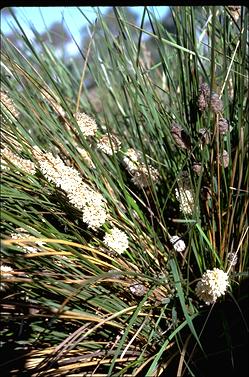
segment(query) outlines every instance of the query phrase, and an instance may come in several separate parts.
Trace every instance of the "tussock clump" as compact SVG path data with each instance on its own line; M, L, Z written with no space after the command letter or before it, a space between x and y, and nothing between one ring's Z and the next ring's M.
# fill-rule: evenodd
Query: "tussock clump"
M89 32L82 36L81 52L70 57L72 40L68 39L62 24L54 25L45 34L33 33L32 42L12 11L8 12L9 24L14 26L15 35L1 35L3 42L3 58L1 64L4 88L9 92L1 96L2 131L1 220L3 265L1 269L1 320L3 324L3 347L17 340L19 351L25 351L26 366L31 375L79 375L83 376L118 375L184 375L188 373L206 375L206 368L199 368L198 361L203 362L200 352L192 352L192 345L199 340L206 352L205 335L210 346L221 345L214 353L220 361L227 350L227 359L222 366L224 377L230 374L231 356L225 339L234 339L233 329L244 328L234 349L239 348L246 327L237 317L244 315L242 306L246 303L243 286L248 264L248 188L247 108L246 91L248 86L245 53L247 46L247 10L241 7L241 16L237 25L228 7L201 7L197 9L188 6L172 8L173 22L169 40L162 33L164 28L154 9L149 9L151 36L143 45L140 20L128 8L118 7L106 13L96 8L96 23L89 25ZM217 344L208 337L214 333L206 305L212 305L224 298L225 302L212 312L212 317L221 312L225 324L228 306L234 305L235 322L219 331ZM192 321L198 337L190 342ZM188 355L178 359L179 351ZM235 300L228 295L228 286ZM203 325L207 331L200 336ZM38 351L29 350L33 344Z

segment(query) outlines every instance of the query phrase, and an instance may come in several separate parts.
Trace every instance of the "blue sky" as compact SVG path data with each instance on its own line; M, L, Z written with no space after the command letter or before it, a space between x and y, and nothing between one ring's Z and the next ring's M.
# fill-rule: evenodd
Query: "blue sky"
M77 7L55 7L13 7L15 14L25 33L31 40L33 38L33 34L31 26L32 24L34 29L40 33L44 32L48 28L55 22L57 21L61 22L63 20L64 24L70 31L79 45L82 38L82 33L79 32L83 27L88 25L87 20L82 15ZM5 17L1 10L1 31L5 34L9 34L14 27L15 30L15 22L11 16ZM96 7L85 6L80 8L87 18L92 22L96 19ZM150 6L149 9L154 12L159 19L163 17L168 10L168 6ZM78 52L77 46L73 42L67 45L67 50L71 56ZM133 10L138 16L140 20L143 13L144 7L134 6ZM104 14L108 9L110 7L99 7L100 11Z
M34 25L35 29L39 32L42 32L54 22L63 20L79 43L80 39L80 30L82 27L87 25L87 22L76 7L71 7L14 7L15 13L25 32L31 39L33 35L30 27L30 23ZM10 32L15 23L10 17L4 17L1 10L1 31L6 34ZM96 17L95 8L87 6L89 7L80 7L84 14L88 17L90 21L94 21ZM150 9L155 11L155 14L158 14L158 18L161 18L166 12L168 8L167 6L151 6ZM134 6L133 9L141 19L144 7L140 6ZM104 13L109 7L100 7L101 12Z
M80 30L88 24L86 20L82 15L77 7L55 7L13 7L15 14L25 33L31 40L33 36L31 25L40 33L44 32L48 28L55 22L63 20L64 24L68 28L78 44L80 44L82 37ZM15 30L15 21L10 17L5 17L1 10L1 31L5 34L9 34L14 27ZM96 18L96 7L85 6L86 7L79 7L92 23ZM155 12L155 14L159 19L163 17L169 8L166 6L150 6L149 9ZM77 46L73 42L67 45L67 50L70 55L73 55L78 52ZM143 6L133 6L133 10L139 17L138 23L141 19L144 8ZM104 14L108 9L110 7L99 7L100 11Z

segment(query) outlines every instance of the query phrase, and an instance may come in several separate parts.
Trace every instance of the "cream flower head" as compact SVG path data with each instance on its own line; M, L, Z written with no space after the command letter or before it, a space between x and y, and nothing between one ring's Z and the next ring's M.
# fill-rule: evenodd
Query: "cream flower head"
M103 152L108 155L112 155L120 150L121 146L121 142L115 135L111 134L106 134L101 137L97 144L97 148Z
M73 115L76 120L80 129L84 136L94 136L97 130L97 124L93 118L82 112L77 112Z
M228 277L228 273L227 273L220 269L215 268L212 270L207 270L203 275L201 279L197 284L196 289L196 296L203 301L208 305L215 303L220 296L224 295L229 285Z
M117 252L118 254L122 254L128 247L128 239L126 234L122 231L115 227L114 226L110 232L105 234L103 242L105 243L105 245L111 248Z
M10 279L13 275L12 276L13 270L10 266L2 265L0 265L0 286L0 291L3 291L7 289L8 288L8 284L6 282L2 282L1 280L4 279Z
M186 248L185 242L178 236L176 235L170 238L170 242L172 243L174 248L177 252L181 252L185 250Z
M186 215L190 215L193 213L194 207L194 198L192 190L188 189L184 189L184 188L180 186L179 189L177 187L175 190L176 197L179 202L180 206L180 211Z
M142 156L141 152L137 151L132 148L129 148L126 152L123 159L124 164L126 168L131 175L132 176L131 180L134 184L140 188L148 187L150 183L150 177L154 184L158 182L160 177L159 172L157 169L150 165L146 166L146 165L142 160Z

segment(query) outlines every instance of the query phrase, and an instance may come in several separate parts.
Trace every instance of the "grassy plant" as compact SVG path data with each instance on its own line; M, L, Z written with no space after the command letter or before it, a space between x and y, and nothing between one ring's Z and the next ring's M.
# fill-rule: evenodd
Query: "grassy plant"
M10 99L1 94L2 188L2 264L13 268L8 272L2 269L2 345L5 350L11 349L14 357L1 365L14 371L17 361L33 376L161 376L168 373L179 376L200 376L195 357L210 356L201 339L212 312L227 303L235 308L237 321L247 328L242 308L247 299L240 288L248 273L248 97L248 43L247 39L248 13L242 6L239 19L235 19L229 7L171 7L176 33L168 33L150 10L145 7L141 26L132 24L123 9L118 7L113 14L119 28L118 36L112 33L104 16L96 10L97 24L89 25L92 34L86 51L82 51L82 66L71 68L55 54L52 46L41 42L37 32L35 43L31 43L14 15L17 31L22 38L22 49L17 48L2 34L2 88ZM216 268L228 274L230 284L225 296L217 299L208 307L195 293L196 284L206 271ZM146 61L142 36L149 34L160 61ZM101 112L94 106L84 80L86 72L96 84L95 96L101 104ZM220 332L230 348L234 342L225 317ZM86 127L76 120L75 112L83 112L90 116ZM100 210L106 211L106 217L99 226L90 226ZM69 171L82 183L73 190L74 181L67 182ZM87 135L94 119L98 129ZM150 31L145 28L144 17L149 19ZM231 355L229 367L238 365ZM112 229L120 230L113 241ZM52 156L60 158L57 169ZM138 161L129 159L134 152Z

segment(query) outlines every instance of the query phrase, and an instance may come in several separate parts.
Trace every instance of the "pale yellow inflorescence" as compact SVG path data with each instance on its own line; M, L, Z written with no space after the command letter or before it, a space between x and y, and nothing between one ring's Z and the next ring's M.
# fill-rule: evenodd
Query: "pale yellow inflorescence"
M142 156L141 152L136 151L132 148L129 148L125 154L123 161L126 167L126 168L132 176L131 181L137 186L141 188L146 187L148 186L150 182L149 177L151 178L152 182L156 183L159 179L159 174L158 170L150 165L148 165L148 169L146 165L146 164L142 162Z
M175 235L171 237L170 238L170 242L172 243L173 247L176 250L174 251L180 252L184 251L186 248L185 242L179 237L180 236Z
M239 19L241 14L241 6L237 5L234 6L230 5L232 6L228 6L228 8L232 16L237 23Z
M224 168L227 168L229 165L229 153L225 150L224 149L222 153L220 153L219 158L219 163L221 166L222 164Z
M8 288L8 284L7 283L2 281L2 279L8 279L12 277L13 269L9 266L4 265L0 265L0 291L3 291Z
M107 214L106 201L100 193L92 189L88 184L84 182L77 170L71 167L66 166L59 156L55 158L51 153L43 153L36 146L34 149L34 154L38 161L41 170L44 176L51 182L65 191L70 202L70 203L83 212L83 221L87 223L89 228L95 229L99 228L107 219Z
M141 297L145 295L147 293L148 289L142 284L136 283L137 284L132 284L129 288L132 294L134 294L136 296Z
M137 186L141 188L146 187L148 186L150 182L149 177L151 178L152 182L158 183L157 182L159 178L159 171L150 165L148 165L148 170L146 166L146 165L143 166L138 169L138 170L133 173L133 177L131 179L132 182Z
M11 233L11 238L18 241L19 240L32 238L32 235L25 229L21 227L16 229L15 233ZM39 251L39 247L42 247L44 244L44 242L40 241L36 242L34 242L36 246L30 246L26 244L23 244L22 247L18 246L19 248L23 249L24 252L29 253L36 253Z
M124 157L123 159L124 165L125 163L126 168L131 174L138 169L141 164L142 157L141 152L137 151L132 148L129 148L126 152Z
M185 214L187 215L191 215L193 213L194 205L194 197L192 192L190 189L186 189L180 186L178 190L176 187L175 191L176 197L179 202L180 206L180 211Z
M97 130L97 124L94 119L93 119L89 116L86 114L82 112L77 112L73 115L76 120L78 124L80 129L84 136L94 136Z
M229 278L227 273L217 268L212 269L214 270L207 270L203 275L201 279L197 284L196 289L196 294L200 300L204 301L208 305L215 303L220 296L224 295L229 285Z
M103 242L105 243L105 245L111 248L117 252L118 254L122 254L128 247L129 245L127 236L124 232L120 230L116 227L114 226L110 232L105 234Z
M12 99L8 96L7 92L1 91L0 90L0 94L1 106L2 104L7 111L8 111L9 115L13 116L17 118L18 118L20 114L18 110L16 108ZM2 109L2 106L1 107Z
M33 162L27 159L22 158L13 153L9 148L5 147L1 150L1 168L4 170L9 170L8 164L6 160L8 160L22 170L27 173L32 175L36 173L35 165ZM4 161L2 158L3 156L5 159Z
M103 152L108 155L112 155L116 153L120 150L121 144L120 140L114 135L112 134L104 134L100 139L97 144L97 148Z

